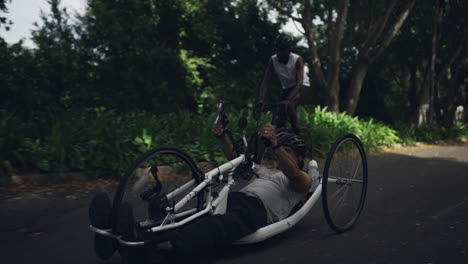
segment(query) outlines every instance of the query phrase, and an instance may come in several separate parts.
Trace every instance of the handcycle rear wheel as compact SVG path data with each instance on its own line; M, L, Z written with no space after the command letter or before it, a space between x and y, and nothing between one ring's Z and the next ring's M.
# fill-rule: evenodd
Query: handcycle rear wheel
M328 224L335 232L340 233L350 230L354 226L360 215L363 209L367 191L368 175L367 160L365 152L361 142L354 134L345 134L336 141L331 148L326 161L322 181L322 203L325 216Z
M151 200L158 199L162 202L166 202L164 206L174 204L188 193L192 188L183 191L169 199L165 199L169 193L186 184L193 186L201 182L203 178L203 174L189 155L179 148L168 146L157 147L146 152L134 161L121 179L114 198L112 213L112 219L118 219L120 206L124 201L128 203L132 206L136 222L142 227L147 223L156 222L162 219L155 219L154 212L154 206L150 208ZM200 192L192 201L185 206L183 210L193 209L197 211L201 210L204 200L204 193ZM118 221L114 221L114 230ZM161 218L165 215L163 211ZM164 211L165 208L158 208Z

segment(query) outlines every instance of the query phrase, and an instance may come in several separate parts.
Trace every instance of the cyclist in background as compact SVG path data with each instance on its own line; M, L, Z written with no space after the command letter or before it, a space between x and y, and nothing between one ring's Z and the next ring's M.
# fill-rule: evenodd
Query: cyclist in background
M257 107L263 108L266 95L270 85L270 81L273 73L279 78L282 88L280 99L280 117L278 121L277 128L285 126L286 119L285 115L286 113L289 118L292 128L295 133L299 132L296 109L304 89L307 89L310 85L309 79L304 70L304 62L301 56L291 52L291 39L287 35L281 34L276 37L275 42L274 41L276 53L270 57L264 78L260 89L257 103Z

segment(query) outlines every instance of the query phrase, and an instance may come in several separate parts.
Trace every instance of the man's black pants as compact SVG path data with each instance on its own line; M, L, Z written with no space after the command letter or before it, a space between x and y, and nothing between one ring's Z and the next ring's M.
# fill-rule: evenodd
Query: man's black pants
M230 244L247 235L254 232L261 227L267 225L267 216L265 208L261 200L255 197L249 196L240 192L233 192L228 195L227 212L223 215L213 215L200 218L191 222L172 233L170 240L174 248L175 252L185 254L201 253L206 251L218 249Z

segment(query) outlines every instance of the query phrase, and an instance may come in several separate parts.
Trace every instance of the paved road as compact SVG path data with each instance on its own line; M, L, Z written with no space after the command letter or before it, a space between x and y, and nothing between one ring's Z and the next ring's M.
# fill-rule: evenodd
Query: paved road
M374 155L368 159L370 178L368 196L365 209L356 227L352 231L339 235L334 234L326 223L319 203L302 222L289 231L260 244L233 247L212 257L200 257L199 263L350 263L459 263L468 264L468 144L460 146L452 146L403 149L384 154ZM0 262L8 264L19 263L102 263L95 258L92 249L92 235L87 228L87 208L92 192L87 193L52 192L54 193L24 194L19 198L3 198L0 202ZM108 263L119 263L119 258L115 257Z

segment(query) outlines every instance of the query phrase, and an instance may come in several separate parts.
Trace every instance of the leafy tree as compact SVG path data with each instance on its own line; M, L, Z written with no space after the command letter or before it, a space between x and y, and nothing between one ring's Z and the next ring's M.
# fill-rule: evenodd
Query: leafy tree
M93 89L97 91L94 100L98 103L109 107L124 110L139 108L150 110L167 111L175 110L179 108L191 109L195 107L193 92L185 82L186 69L179 56L179 38L181 10L181 1L115 1L89 0L86 14L80 18L82 28L80 34L81 41L80 45L87 58L86 62L92 70L92 77Z
M15 64L4 64L5 81L9 80L9 88L4 91L16 109L29 113L45 111L61 111L68 108L103 107L124 111L142 109L158 112L170 112L178 110L196 110L197 105L203 109L222 98L228 98L235 106L244 106L247 98L253 98L264 71L265 64L272 52L272 40L279 30L279 25L268 21L268 11L254 0L244 0L235 2L199 0L195 1L168 0L154 1L114 1L89 0L85 15L79 16L76 24L66 8L60 8L60 0L49 0L50 13L41 15L42 24L33 31L33 40L37 47L32 50L23 49L18 45L8 51L9 57L4 60Z
M462 92L452 80L459 72L461 65L464 61L466 50L468 43L468 24L464 14L468 11L468 6L465 1L455 0L450 1L435 1L434 7L434 11L431 54L430 66L424 84L428 83L423 89L423 96L429 91L430 98L429 101L430 106L429 123L434 117L440 122L444 120L448 124L453 123L453 119L456 106L463 103L461 93ZM443 108L444 112L436 111ZM445 87L442 87L442 82L445 82ZM423 100L418 103L425 103ZM427 100L427 96L422 98ZM429 87L429 89L424 88Z
M31 77L34 91L32 95L34 99L33 105L36 109L53 110L57 110L70 107L73 103L73 97L81 92L79 87L80 85L81 74L79 61L76 49L76 38L73 26L70 21L70 16L66 8L59 8L60 0L48 0L50 8L50 15L41 14L41 19L43 24L39 27L36 22L36 28L32 33L32 39L37 47L34 51L34 70Z
M7 18L0 15L0 27L3 24L8 24L5 27L6 30L9 30L9 26L12 22L7 20ZM8 12L8 8L6 6L6 1L8 0L0 0L0 13L5 12L3 13L7 13ZM1 36L0 39L2 39Z
M454 0L445 2L426 2L418 4L402 29L399 37L391 46L386 54L376 62L376 66L371 72L371 77L368 83L363 85L368 89L379 90L376 101L385 100L375 104L376 108L364 110L368 114L390 112L395 115L390 119L416 123L419 121L420 109L422 105L430 105L432 114L427 115L436 122L452 123L456 106L466 103L465 81L463 75L466 70L466 45L467 41L466 20L462 14L468 10L464 2ZM365 104L372 105L375 98L365 98Z
M216 101L220 99L228 100L236 106L244 106L248 100L255 98L262 79L269 56L273 53L273 40L280 30L280 24L269 22L268 17L269 10L264 8L261 4L254 0L228 1L213 1L201 0L199 1L185 1L185 15L183 19L182 46L192 58L198 60L198 74L203 81L199 83L198 96L208 102Z
M0 110L19 111L23 114L28 115L34 111L36 105L34 101L34 84L31 79L31 75L34 71L34 58L32 52L22 47L22 41L9 46L4 40L0 39L0 59L2 62L0 65L0 88Z
M20 109L25 112L32 108L32 100L31 93L32 89L30 79L30 73L33 60L32 53L22 47L22 39L17 43L10 45L0 36L0 64L0 92L0 110L11 109L17 110ZM6 17L1 16L1 12L8 12L6 5L7 0L0 0L0 27L4 25L5 29L9 31L9 25L13 23L7 20Z
M395 0L389 1L351 1L347 0L325 1L281 1L269 0L268 3L283 16L287 17L301 24L304 30L303 34L308 44L311 57L311 64L317 82L321 89L326 91L325 104L333 111L338 112L342 110L351 115L355 112L359 99L363 82L370 66L387 48L398 32L415 4L416 0L404 1ZM345 73L350 74L349 83L346 87L346 91L342 92L340 80L340 72L344 66L344 61L349 63ZM318 18L323 22L323 26L314 26L313 21ZM344 98L340 105L340 96ZM344 53L348 58L343 58Z

